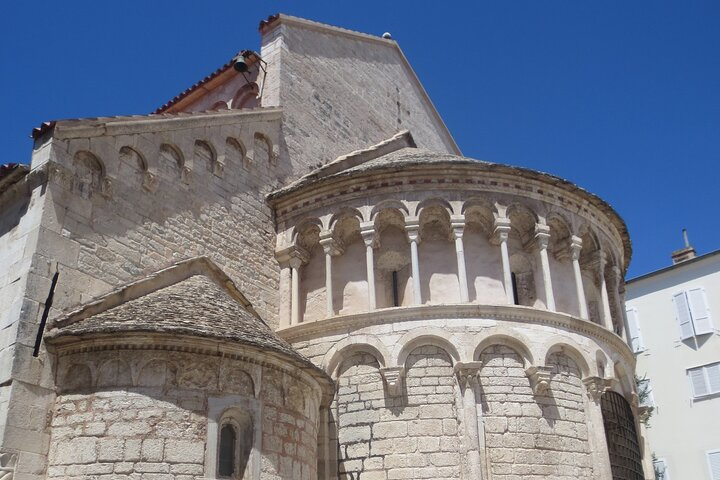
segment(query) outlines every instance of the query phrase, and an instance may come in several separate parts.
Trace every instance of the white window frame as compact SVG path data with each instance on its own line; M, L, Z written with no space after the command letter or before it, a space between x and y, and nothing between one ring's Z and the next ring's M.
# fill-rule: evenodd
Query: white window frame
M680 337L682 341L693 337L710 334L714 333L714 327L705 290L703 287L694 287L677 292L672 295L672 301L674 306L677 324L680 331ZM683 332L683 324L680 317L681 307L678 303L677 299L682 296L684 304L683 313L686 314L689 320L689 332ZM696 304L698 298L702 302L700 306ZM704 307L705 311L698 311L699 307Z
M716 391L711 391L711 384L709 376L709 367L715 367L720 369L720 362L715 362L691 368L686 371L692 394L692 400L699 400L720 395L720 386ZM698 370L702 371L704 384L708 392L699 395L696 393L691 374L691 371L696 371Z
M628 326L628 343L633 353L640 353L646 350L642 337L642 333L639 320L639 316L637 308L633 307L626 307L626 319ZM637 336L633 338L633 325L635 329ZM633 344L633 339L638 339L634 346Z
M710 450L705 452L706 454L706 459L708 468L709 478L712 480L720 480L720 476L716 477L713 477L713 473L712 464L710 459L712 454L713 455L719 455L720 457L720 449L716 449L714 450Z
M663 475L661 480L671 480L671 477L669 473L669 469L666 461L665 458L658 458L653 461L653 470L656 471L656 467L657 463L662 465L664 470L662 473Z

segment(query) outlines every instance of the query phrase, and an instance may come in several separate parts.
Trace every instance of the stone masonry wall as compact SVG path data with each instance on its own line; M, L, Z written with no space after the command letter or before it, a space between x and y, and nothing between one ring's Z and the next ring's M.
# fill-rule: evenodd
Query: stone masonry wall
M552 355L549 362L554 368L549 395L534 396L521 359L516 352L506 346L494 346L484 350L480 356L483 365L480 373L481 403L491 474L494 479L507 479L526 478L531 479L550 478L567 480L593 477L588 452L588 441L580 379L577 368L567 356Z
M27 176L4 193L0 201L0 386L0 453L15 454L18 449L26 453L20 457L15 456L15 472L31 475L40 474L45 470L45 454L49 437L45 431L47 407L52 403L51 378L42 360L32 356L43 305L48 295L50 278L37 276L34 254L40 233L40 227L45 206L45 174L41 171L31 171ZM16 396L27 398L38 394L46 394L46 398L33 402L12 403L12 398ZM40 160L48 157L50 147L37 150L36 155ZM12 443L13 449L5 448L6 443Z
M75 130L56 125L55 138L38 141L31 168L47 168L48 182L35 190L32 201L40 207L28 217L41 222L28 230L31 241L24 250L22 263L27 269L25 288L15 289L11 316L2 321L0 360L7 358L2 373L10 373L14 384L0 393L0 411L28 405L46 413L53 401L53 380L43 347L38 358L31 355L42 307L48 295L55 268L60 272L50 317L187 257L209 255L235 282L271 326L277 322L278 269L273 257L274 231L271 213L263 198L290 169L277 159L256 161L253 148L255 135L258 131L277 142L277 113L253 112L244 114L234 113L208 118L202 115L173 122L165 118L124 123L122 127L108 125L100 133L92 126ZM19 453L17 473L42 475L49 438L44 427L24 424L5 429L0 446L1 451ZM2 415L3 421L12 422L13 415Z
M520 478L587 479L602 474L602 459L590 454L591 445L602 445L605 441L603 430L589 429L592 406L587 397L589 393L581 378L613 375L597 370L597 357L622 365L631 353L620 340L612 342L586 331L561 330L555 325L449 315L446 307L426 306L422 309L449 316L432 319L414 318L415 312L397 318L371 317L378 323L356 327L355 319L344 323L327 321L324 329L321 321L298 327L307 329L293 341L293 329L280 330L300 352L336 376L338 388L328 428L331 447L327 467L332 472L338 467L340 480L443 478L456 478L486 469L493 478L511 480ZM460 388L463 372L473 372L479 360L479 373L472 393ZM532 386L548 373L550 387L535 394ZM383 371L390 381L402 366L405 370L394 387L383 379ZM604 329L577 319L577 325L587 325L606 336ZM528 374L529 366L540 368L543 377ZM478 433L468 420L478 415ZM475 405L464 404L474 398Z
M264 376L261 397L263 398L262 451L261 479L276 480L313 480L317 478L317 434L319 403L298 383L294 381L286 374L275 371L268 371Z
M259 416L253 425L254 429L260 428L260 444L254 446L257 465L253 467L263 480L313 480L316 476L317 420L318 402L307 385L285 372L225 358L174 352L145 352L136 350L116 351L71 354L60 358L58 376L62 391L56 400L51 422L51 443L49 457L48 478L66 478L76 480L87 478L131 478L145 480L167 479L184 480L205 478L207 455L217 455L208 451L208 426L210 421L219 421L220 417L209 417L212 403L225 398L242 399L242 403L229 403L228 408L244 408L259 400L261 407L248 413ZM263 385L259 396L255 394L253 377Z
M87 478L117 478L121 475L131 478L171 478L180 480L202 478L207 422L202 410L202 398L197 399L199 403L194 409L177 401L155 389L154 391L129 391L113 390L89 395L85 394L65 395L58 397L52 424L52 443L49 456L48 478L82 479Z
M327 162L357 149L366 148L389 138L402 129L409 129L420 146L435 151L456 153L454 144L441 121L433 113L431 103L422 93L392 42L380 40L374 41L301 26L284 21L281 25L263 36L261 54L268 63L268 79L262 102L264 106L282 106L285 113L283 128L287 151L297 173L306 174L310 166Z
M369 354L358 354L347 359L342 364L338 381L338 393L334 407L339 442L340 478L345 480L388 479L456 479L459 475L459 440L451 361L445 352L435 346L425 346L415 350L407 359L408 374L406 394L396 398L386 396L377 360Z

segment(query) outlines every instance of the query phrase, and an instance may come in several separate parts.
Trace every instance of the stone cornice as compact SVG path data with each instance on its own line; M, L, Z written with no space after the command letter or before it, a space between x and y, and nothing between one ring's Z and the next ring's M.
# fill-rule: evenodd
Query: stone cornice
M468 318L497 320L527 324L545 325L560 328L587 336L604 342L622 355L629 365L635 365L635 358L629 347L619 336L599 325L567 314L541 310L530 307L510 305L447 304L398 307L380 309L375 311L334 317L310 323L303 323L275 331L281 338L290 343L329 336L344 332L353 332L373 325L392 324L400 322Z
M54 138L61 139L96 137L107 135L128 135L151 132L181 130L209 126L218 126L234 124L244 120L249 121L259 120L266 121L280 120L282 116L282 107L269 107L256 109L240 110L227 110L191 113L128 116L122 117L105 117L57 121L54 125Z

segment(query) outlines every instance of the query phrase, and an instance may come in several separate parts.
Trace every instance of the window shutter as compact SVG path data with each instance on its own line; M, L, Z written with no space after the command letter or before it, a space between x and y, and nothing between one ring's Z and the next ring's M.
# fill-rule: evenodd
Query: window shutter
M705 377L702 366L701 368L692 369L688 371L693 391L693 396L698 397L703 396L708 394L708 391L705 379Z
M712 480L720 480L720 451L716 451L712 452L708 452L707 454L710 471L711 477Z
M720 393L720 362L712 365L705 367L706 376L708 381L709 393Z
M642 340L638 318L637 310L634 308L630 308L626 310L626 316L627 320L630 339L630 344L632 351L636 353L644 350L644 346Z
M702 288L696 288L688 291L688 297L695 333L697 335L712 333L713 329L708 305L704 289Z
M684 340L693 336L694 336L694 331L686 295L684 291L673 296L673 300L676 311L676 315L680 329L681 339Z

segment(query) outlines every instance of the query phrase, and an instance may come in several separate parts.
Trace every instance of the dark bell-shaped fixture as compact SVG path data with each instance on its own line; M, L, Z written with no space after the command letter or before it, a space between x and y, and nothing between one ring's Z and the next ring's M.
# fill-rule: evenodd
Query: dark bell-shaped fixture
M247 72L249 69L247 62L247 60L244 55L241 54L236 56L233 60L233 67L237 72L242 73Z

